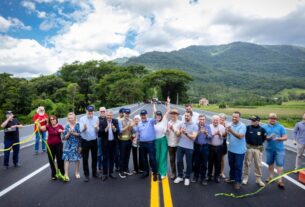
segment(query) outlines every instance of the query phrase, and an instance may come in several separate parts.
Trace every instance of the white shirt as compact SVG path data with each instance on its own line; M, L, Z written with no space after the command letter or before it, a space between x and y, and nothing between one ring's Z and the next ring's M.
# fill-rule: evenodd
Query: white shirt
M175 132L179 130L182 123L183 122L178 120L175 122L174 123L171 119L168 123L168 126L173 125L171 126L173 126L173 130L172 130L168 127L167 134L168 142L168 146L173 147L177 147L178 145L179 139L180 138L176 136Z
M212 139L209 141L209 145L210 144L214 146L219 146L223 144L223 138L222 136L225 132L225 127L223 125L219 124L216 127L212 124L210 124L211 131L212 135ZM218 130L220 132L221 136L217 135L213 136Z
M156 139L159 139L165 136L166 135L167 127L167 118L163 117L162 121L157 123L157 124L154 125L155 131Z

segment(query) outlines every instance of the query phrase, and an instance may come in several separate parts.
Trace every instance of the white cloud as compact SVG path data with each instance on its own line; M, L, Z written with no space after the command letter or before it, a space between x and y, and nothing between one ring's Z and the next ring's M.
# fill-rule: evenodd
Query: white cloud
M82 0L72 0L68 3L80 8L71 13L65 13L61 6L56 7L60 17L51 13L43 13L43 11L36 11L38 16L44 20L40 25L41 30L47 31L53 28L61 29L58 34L48 39L48 44L53 46L50 48L44 47L34 40L27 40L10 38L6 36L1 37L6 46L0 49L0 71L10 68L16 74L34 74L44 68L46 73L54 72L64 63L70 63L76 60L83 61L94 59L110 60L114 58L136 56L141 53L155 50L162 51L170 51L193 45L223 44L241 40L259 43L289 43L305 45L305 34L302 30L305 26L305 11L304 0L255 0L238 0L234 1L220 0L209 1L200 0L190 5L189 0ZM130 30L136 34L134 47L130 49L125 47L126 36ZM14 21L0 16L0 31L8 31ZM36 4L41 3L47 4L68 2L67 0L35 0Z
M30 1L21 1L21 6L22 6L26 8L31 11L35 11L36 7L35 3Z
M31 27L29 26L25 26L24 23L19 20L20 19L8 17L7 19L1 16L0 17L0 32L4 32L4 33L9 31L11 29L16 29L27 30L31 30Z

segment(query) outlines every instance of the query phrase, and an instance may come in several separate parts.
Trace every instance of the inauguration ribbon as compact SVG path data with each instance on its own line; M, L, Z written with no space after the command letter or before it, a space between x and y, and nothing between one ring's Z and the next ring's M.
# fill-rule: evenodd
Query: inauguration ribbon
M240 199L238 198L243 198L255 195L262 191L264 189L269 185L276 181L277 180L281 178L290 174L299 172L305 170L305 168L298 168L300 169L291 170L286 172L282 174L277 176L269 181L265 186L260 188L254 192L244 194L240 195L239 195L232 193L219 193L215 194L216 198L218 196L224 196L234 198Z

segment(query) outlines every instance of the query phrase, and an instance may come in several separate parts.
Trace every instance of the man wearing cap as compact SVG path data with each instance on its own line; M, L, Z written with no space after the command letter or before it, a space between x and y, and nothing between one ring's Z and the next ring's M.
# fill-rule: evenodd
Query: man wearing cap
M153 118L148 118L147 115L147 111L142 109L140 113L141 119L136 130L137 130L139 137L140 152L140 156L142 160L144 173L143 172L142 178L148 177L150 171L148 163L148 155L149 157L149 161L151 169L153 173L153 180L157 182L157 171L156 164L155 137L155 128L154 130L155 119Z
M179 113L177 109L172 109L170 112L170 120L168 123L167 135L168 143L168 150L170 162L171 172L171 179L173 180L175 179L177 175L176 168L176 153L179 139L178 135L179 135L180 126L182 122L178 120Z
M262 160L263 144L266 139L266 130L262 127L260 125L260 117L258 116L252 116L250 117L251 123L251 125L247 126L246 133L246 137L247 149L244 162L243 176L243 180L242 182L245 186L248 182L249 175L249 171L251 164L252 160L254 160L256 183L262 187L266 185L264 183L261 179L262 175L262 169L261 171L262 164Z
M99 170L101 171L102 169L102 138L100 132L98 134L98 138L97 142L98 144L98 148L97 165ZM104 107L100 107L99 110L100 114L99 119L99 128L101 128L101 123L106 120L106 108Z
M266 153L266 157L267 163L269 166L269 176L266 182L268 182L273 179L274 171L274 164L276 164L276 167L279 175L283 173L283 171L285 152L284 141L286 141L288 137L285 129L282 125L277 122L277 117L276 113L269 113L268 123L263 125L263 128L266 130L267 134L266 141L267 139ZM285 187L282 179L281 177L278 181L278 187L282 189L286 188Z
M92 175L93 177L97 177L97 141L99 126L99 120L97 116L94 116L94 107L90 105L86 107L86 115L80 118L79 124L80 122L81 140L81 145L83 160L83 168L85 177L84 181L87 182L89 181L89 168L88 161L89 153L91 150L91 157L92 161L91 165L92 169Z
M130 109L124 109L124 117L121 119L120 120L122 124L122 129L121 134L119 137L120 158L120 169L119 176L122 178L126 178L126 175L132 175L132 173L130 172L128 167L131 149L131 144L132 144L131 140L132 132L132 120L129 118L131 111Z
M303 120L299 122L295 125L294 132L294 144L297 145L297 151L295 167L297 169L301 167L301 160L303 156L303 154L305 150L305 112L303 115Z
M24 127L20 123L14 116L12 111L7 111L6 114L6 119L1 125L2 128L4 128L4 149L8 149L8 148L12 147L13 151L13 163L15 167L19 167L18 158L20 146L19 144L14 144L19 142L19 128ZM9 168L9 161L10 151L12 150L8 150L4 152L4 168L7 169Z

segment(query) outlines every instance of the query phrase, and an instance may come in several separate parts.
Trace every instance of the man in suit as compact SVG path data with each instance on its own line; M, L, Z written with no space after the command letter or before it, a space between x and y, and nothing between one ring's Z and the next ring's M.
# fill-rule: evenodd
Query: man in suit
M106 120L102 121L101 125L100 123L99 135L102 139L102 143L103 163L103 173L102 180L105 181L109 178L116 179L116 178L113 174L114 163L116 144L118 139L119 129L118 121L117 119L113 119L113 114L112 110L107 110L106 113Z

